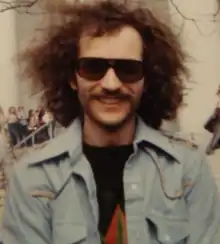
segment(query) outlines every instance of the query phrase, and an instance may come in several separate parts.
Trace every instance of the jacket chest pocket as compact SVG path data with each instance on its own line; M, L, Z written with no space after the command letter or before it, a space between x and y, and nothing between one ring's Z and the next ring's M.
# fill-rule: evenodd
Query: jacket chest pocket
M184 218L172 217L161 214L161 215L155 212L146 217L146 219L152 238L158 242L156 243L163 244L186 244L189 236L189 225L187 219Z
M87 243L86 238L87 237L86 228L82 225L75 223L71 222L73 223L58 223L54 225L53 234L53 244L85 244Z
M87 239L88 235L87 224L83 211L83 207L80 200L77 188L77 186L71 177L62 190L53 201L50 202L50 206L52 215L53 241L53 244L88 244Z

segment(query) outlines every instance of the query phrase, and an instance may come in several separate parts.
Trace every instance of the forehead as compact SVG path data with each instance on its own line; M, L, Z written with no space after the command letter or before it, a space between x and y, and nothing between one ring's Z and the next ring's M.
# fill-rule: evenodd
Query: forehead
M99 37L84 36L80 39L79 46L79 57L93 57L114 58L125 58L141 59L143 50L143 43L140 35L133 27L126 26L113 33Z

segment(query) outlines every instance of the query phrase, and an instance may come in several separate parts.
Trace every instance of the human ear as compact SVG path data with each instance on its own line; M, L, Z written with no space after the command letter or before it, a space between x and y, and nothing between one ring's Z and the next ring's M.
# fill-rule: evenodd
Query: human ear
M77 86L75 81L71 81L70 84L70 88L71 86L72 90L76 91L77 90Z

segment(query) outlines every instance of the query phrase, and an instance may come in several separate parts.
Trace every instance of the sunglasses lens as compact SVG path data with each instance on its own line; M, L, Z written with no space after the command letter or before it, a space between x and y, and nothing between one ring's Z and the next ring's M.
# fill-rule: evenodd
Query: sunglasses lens
M144 74L143 73L143 65L142 61L132 60L117 60L115 64L115 70L116 74L121 81L125 83L133 83L138 81L142 79Z
M80 76L88 80L95 81L97 81L101 79L105 74L108 68L108 61L103 59L95 58L82 58L78 60L77 67L76 65L77 72Z
M82 58L78 60L76 68L77 73L82 77L88 80L93 81L97 81L103 78L110 66L111 67L113 68L119 80L124 83L131 83L139 81L143 76L143 65L142 61L125 59L115 59L111 60L99 58Z

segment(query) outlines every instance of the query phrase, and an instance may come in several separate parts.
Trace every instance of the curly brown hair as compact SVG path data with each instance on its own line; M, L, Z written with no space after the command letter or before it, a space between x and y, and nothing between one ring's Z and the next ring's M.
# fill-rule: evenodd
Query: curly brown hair
M43 97L46 107L53 115L56 120L66 127L79 115L81 110L79 101L76 92L71 89L70 84L75 78L75 61L78 57L79 41L82 34L86 34L92 37L102 36L116 31L126 25L131 26L137 30L141 36L144 44L143 56L143 60L145 68L145 79L147 83L147 87L142 97L137 113L148 125L154 128L158 129L164 119L171 120L176 118L178 109L182 103L184 92L184 80L188 73L185 64L186 54L182 49L178 38L167 24L154 16L154 14L148 8L137 5L132 7L125 3L118 3L115 1L95 1L93 4L85 3L63 6L55 13L61 17L58 24L49 25L44 31L41 39L35 42L24 52L20 61L25 61L24 72L32 83L33 89L40 88L43 92Z

